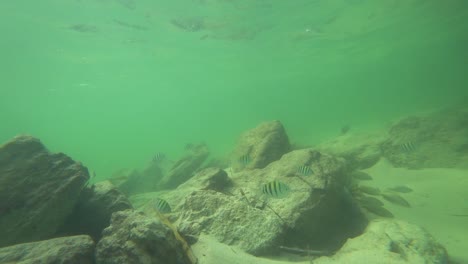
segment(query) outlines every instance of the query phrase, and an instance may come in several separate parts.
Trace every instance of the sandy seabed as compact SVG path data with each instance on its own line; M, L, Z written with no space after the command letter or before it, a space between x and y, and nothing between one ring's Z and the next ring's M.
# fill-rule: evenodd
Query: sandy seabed
M385 207L394 213L395 217L420 226L429 231L439 242L445 246L452 260L456 261L456 263L468 263L468 213L468 170L450 169L440 168L412 170L400 168L394 168L388 161L382 160L371 168L366 170L374 179L365 183L365 184L383 189L400 185L404 185L413 189L413 192L401 195L411 203L411 208L406 208L391 204L385 201Z

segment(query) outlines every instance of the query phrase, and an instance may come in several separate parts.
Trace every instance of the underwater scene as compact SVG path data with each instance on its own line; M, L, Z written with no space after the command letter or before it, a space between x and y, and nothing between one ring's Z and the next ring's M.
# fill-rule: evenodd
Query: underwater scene
M64 263L91 264L258 264L468 264L468 23L468 0L172 0L83 0L3 1L0 7L0 264Z

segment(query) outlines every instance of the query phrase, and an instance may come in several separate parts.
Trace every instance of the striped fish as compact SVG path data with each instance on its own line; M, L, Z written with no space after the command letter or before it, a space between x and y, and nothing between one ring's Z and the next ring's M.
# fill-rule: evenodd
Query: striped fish
M155 206L156 210L157 210L161 213L169 213L171 212L171 208L167 201L161 198L157 198L156 201Z
M165 155L164 153L159 152L157 153L153 156L152 162L153 161L154 163L158 163L164 160L166 156Z
M239 159L238 161L244 166L245 166L251 162L251 159L249 154L244 154L246 155L242 155Z
M275 180L267 183L262 186L262 192L267 195L276 198L281 198L285 197L288 193L289 191L289 187L285 184L279 181Z
M413 152L415 149L415 144L414 146L413 142L409 141L407 142L406 142L402 144L401 145L402 150L405 152Z
M299 166L297 172L301 175L305 176L309 176L309 175L313 174L313 172L311 168L309 167L311 166L303 165L301 166Z

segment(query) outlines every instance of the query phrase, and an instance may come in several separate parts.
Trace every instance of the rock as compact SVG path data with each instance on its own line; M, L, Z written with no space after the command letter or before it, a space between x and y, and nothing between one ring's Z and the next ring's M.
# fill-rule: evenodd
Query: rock
M62 153L53 154L48 152L42 143L37 139L27 136L18 136L0 147L0 247L21 243L46 239L50 238L55 234L66 218L70 214L78 199L80 193L89 177L87 168Z
M297 262L273 260L261 257L257 257L246 253L237 247L231 246L221 243L215 239L205 234L201 234L199 239L197 243L192 246L194 253L199 261L198 264L244 264L309 264L309 261L305 262Z
M272 163L263 169L244 171L230 175L234 185L223 192L209 191L193 191L185 199L183 203L176 207L177 222L180 232L184 235L197 236L202 232L214 237L220 242L235 246L251 254L264 254L273 253L279 245L285 246L308 245L315 247L335 250L341 246L347 238L359 235L365 227L366 220L357 207L352 206L352 200L344 191L346 172L345 164L343 160L308 149L293 151L285 155L278 161ZM284 199L276 199L264 195L261 190L264 183L276 180L289 186L291 191ZM297 177L297 168L303 165L307 165L311 167L314 174L306 177Z
M60 235L68 235L87 234L91 236L95 241L99 241L103 229L109 226L112 213L123 210L132 209L132 206L127 198L108 181L99 182L89 187L85 188L81 194L78 202L74 209L72 214L69 216L59 232Z
M182 158L176 161L169 171L163 178L160 183L159 189L173 189L186 181L192 177L196 171L203 163L207 159L209 155L209 150L205 144L201 144L186 150L190 152Z
M468 168L468 107L459 107L457 108L447 109L424 115L408 117L397 122L388 130L389 137L382 145L383 154L394 166L413 169L428 168Z
M185 201L185 198L195 191L204 190L213 190L219 192L225 192L232 184L232 182L225 171L218 168L207 168L200 171L194 176L186 182L180 185L176 190L146 193L131 196L130 199L135 208L153 208L157 198L161 198L167 201L171 207L177 211L179 206Z
M385 139L384 133L360 134L353 134L349 133L320 144L317 148L320 151L341 157L347 160L350 169L355 170L360 170L369 168L376 164L382 156L381 145Z
M93 240L88 235L79 235L81 236L63 237L41 241L14 245L8 247L0 248L0 263L49 263L66 264L71 263L90 264L94 263L94 248L95 246Z
M330 264L345 263L350 264L373 263L412 264L443 264L448 263L448 256L446 250L439 244L434 239L428 232L417 226L398 220L374 220L367 228L364 234L358 237L348 240L342 248L332 257L321 257L313 261L314 264Z
M193 190L212 190L222 192L232 184L232 183L227 174L224 170L217 168L206 168L198 173L186 182L180 185L177 189L182 190L192 189Z
M241 137L232 155L231 166L235 171L239 171L245 169L265 168L268 164L281 158L282 155L288 152L291 148L287 134L281 122L277 121L272 121L270 122L266 122L261 124L255 128L244 133ZM245 158L249 160L240 161Z
M134 170L127 174L122 175L109 179L113 182L117 182L121 180L117 187L120 190L127 195L154 191L160 189L160 182L163 177L163 171L157 163L152 162L142 171ZM125 171L120 172L124 173Z
M96 249L96 264L109 263L142 263L189 264L195 264L195 260L188 246L178 234L161 215L145 215L144 213L131 210L127 210L114 213L111 219L111 225L103 231L103 237L99 242Z

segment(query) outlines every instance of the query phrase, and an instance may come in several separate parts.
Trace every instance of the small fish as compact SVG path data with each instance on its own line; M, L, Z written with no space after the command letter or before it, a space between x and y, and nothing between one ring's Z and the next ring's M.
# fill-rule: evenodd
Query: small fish
M371 180L374 178L368 174L364 172L360 171L356 171L351 174L352 177L358 180Z
M370 212L377 215L382 217L393 218L394 216L391 212L382 206L373 206L363 205L364 208Z
M352 127L348 124L347 124L341 127L341 135L344 135L348 133L351 128Z
M238 161L244 166L248 165L251 161L250 155L248 154L244 154L246 155L242 155L239 159Z
M405 152L407 153L412 152L415 150L415 144L414 146L413 142L409 141L407 142L406 142L402 144L401 145L401 149Z
M93 171L92 178L96 178L96 173L97 172Z
M409 203L404 198L397 194L388 192L386 193L382 193L382 197L386 200L394 204L399 205L405 207L411 207Z
M166 157L164 153L159 152L157 153L153 156L152 162L153 161L154 163L158 163L164 160Z
M309 175L313 174L313 172L311 168L309 167L311 166L303 165L301 166L299 166L297 172L301 175L305 176L309 176Z
M362 192L370 195L380 195L381 193L380 189L377 189L379 188L363 185L359 185L358 188L358 190Z
M397 186L389 188L387 189L389 190L402 193L409 193L413 191L412 189L408 187L403 185L398 185L400 186Z
M282 198L287 195L289 191L289 187L285 184L279 181L275 180L267 183L262 186L262 192L267 195L276 198Z
M161 198L157 198L156 201L155 206L156 210L157 210L161 213L169 213L171 212L171 208L167 201Z
M384 205L384 203L378 199L377 198L363 195L356 200L358 200L360 205L364 207L380 207Z

